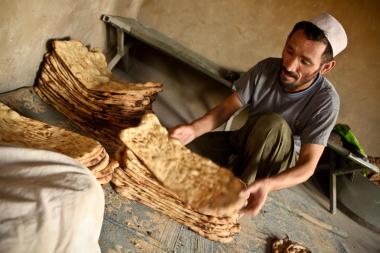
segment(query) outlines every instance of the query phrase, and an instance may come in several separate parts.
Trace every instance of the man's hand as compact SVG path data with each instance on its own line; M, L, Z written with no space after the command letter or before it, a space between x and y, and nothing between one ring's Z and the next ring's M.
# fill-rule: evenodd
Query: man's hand
M324 149L324 146L319 144L302 144L299 159L295 166L268 178L258 180L248 186L248 188L240 193L240 196L248 199L248 203L246 207L242 209L242 213L250 215L257 215L263 206L267 198L269 192L288 188L304 182L313 174L319 159Z
M248 202L246 206L242 209L242 213L244 214L256 216L259 212L263 206L267 198L268 194L270 190L268 183L266 179L261 179L263 180L258 180L248 186L248 188L240 193L240 196L248 199Z
M195 131L194 127L191 125L180 125L176 127L169 130L169 136L173 138L177 139L184 145L188 144L189 143L196 138Z
M190 124L182 125L175 127L169 130L170 137L178 139L181 143L185 145L189 143L196 138L208 132L213 130L228 120L229 117L240 108L243 106L238 95L234 92L221 103L215 107L210 111L200 118L194 121Z

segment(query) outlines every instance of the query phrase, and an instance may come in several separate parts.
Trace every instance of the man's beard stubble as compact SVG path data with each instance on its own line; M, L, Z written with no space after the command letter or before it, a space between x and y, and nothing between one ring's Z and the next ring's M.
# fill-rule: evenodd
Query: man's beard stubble
M317 77L320 70L320 68L318 68L315 72L307 77L306 78L305 80L302 80L302 83L297 84L297 81L292 83L287 83L282 81L281 76L281 71L279 76L280 82L283 88L290 91L295 90L299 87L311 81L315 80L316 76ZM294 78L297 80L299 79L299 75L297 73L289 71L287 71L285 67L281 65L281 70L285 72L285 74Z

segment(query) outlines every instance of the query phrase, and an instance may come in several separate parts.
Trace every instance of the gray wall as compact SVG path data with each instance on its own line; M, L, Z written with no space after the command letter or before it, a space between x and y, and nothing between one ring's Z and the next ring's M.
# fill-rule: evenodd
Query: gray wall
M0 12L0 67L0 92L14 89L18 87L32 85L37 70L45 51L45 44L48 39L70 36L94 47L99 47L108 53L105 26L100 19L101 13L136 17L143 23L158 30L197 52L224 66L240 70L246 70L258 61L269 56L279 56L288 33L296 21L311 18L322 12L329 12L338 18L346 28L349 38L349 45L346 51L337 57L337 67L327 76L335 85L341 97L342 106L339 121L349 124L357 135L369 154L380 156L380 133L377 129L380 124L380 119L377 110L380 106L379 72L380 42L380 1L374 0L355 1L351 0L320 1L306 0L283 1L279 0L193 0L101 0L97 1L83 0L79 1L73 0L50 1L46 0L2 0Z
M0 11L0 64L1 68L0 75L0 92L17 88L23 86L31 86L43 56L46 51L45 45L48 39L56 38L69 37L80 40L86 44L91 44L92 47L99 47L106 50L106 34L105 25L100 19L101 14L105 13L110 14L136 17L141 1L139 0L99 0L95 1L87 0L52 0L19 0L15 1L9 0L2 0Z

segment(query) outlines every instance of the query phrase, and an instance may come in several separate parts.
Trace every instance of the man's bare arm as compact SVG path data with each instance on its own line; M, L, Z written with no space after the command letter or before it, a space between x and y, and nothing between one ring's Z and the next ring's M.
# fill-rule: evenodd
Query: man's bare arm
M241 196L248 198L248 204L243 212L250 215L257 215L263 206L268 194L272 191L288 188L307 181L313 174L324 149L324 145L314 144L303 144L301 148L299 160L295 166L284 171L278 174L268 178L258 180L248 186L246 190L241 193Z
M186 144L190 142L194 139L218 127L229 119L230 116L240 108L243 106L236 92L234 92L221 103L200 118L187 125L181 125L174 128L169 131L171 137L178 139L184 144Z
M324 149L324 145L314 144L303 144L301 148L299 159L296 165L292 168L290 168L270 178L270 190L273 191L282 189L290 187L304 182L308 180L313 174Z

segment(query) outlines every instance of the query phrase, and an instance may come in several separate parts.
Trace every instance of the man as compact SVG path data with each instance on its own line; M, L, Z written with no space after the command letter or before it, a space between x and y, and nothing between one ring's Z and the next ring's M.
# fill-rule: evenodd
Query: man
M250 108L250 117L247 122L240 130L233 132L226 132L227 140L233 151L238 157L234 164L234 173L249 185L245 191L241 192L241 197L248 198L248 203L242 212L256 216L264 204L269 192L290 187L305 182L313 173L325 147L330 133L336 121L339 109L339 98L334 88L324 76L337 64L333 58L347 46L347 36L342 26L335 18L328 14L322 14L310 22L303 21L296 24L288 37L280 59L271 58L261 61L247 72L233 85L234 91L229 97L202 117L187 125L180 125L170 130L171 137L179 139L183 144L187 144L196 138L214 129L222 124L235 112L240 108L248 104Z

